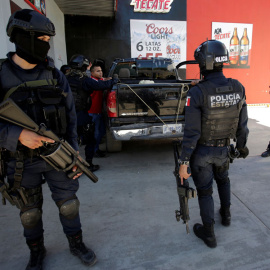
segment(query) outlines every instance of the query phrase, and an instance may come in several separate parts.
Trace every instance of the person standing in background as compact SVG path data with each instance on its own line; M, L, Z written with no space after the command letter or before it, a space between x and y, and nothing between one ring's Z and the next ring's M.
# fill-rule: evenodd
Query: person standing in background
M102 138L106 133L105 123L102 114L103 96L103 92L94 90L92 94L91 93L92 105L88 112L92 119L95 125L95 145L94 152L95 152L94 156L97 157L104 157L106 156L105 152L104 152L99 149L99 145L101 141ZM91 78L96 81L105 81L113 79L111 78L103 78L103 74L101 66L93 65L90 69L91 73Z

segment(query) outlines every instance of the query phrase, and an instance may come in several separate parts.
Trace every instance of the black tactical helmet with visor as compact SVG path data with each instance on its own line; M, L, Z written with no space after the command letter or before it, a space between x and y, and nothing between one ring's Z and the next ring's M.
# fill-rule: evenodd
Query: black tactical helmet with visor
M88 58L83 55L79 54L76 54L72 56L69 62L69 66L74 69L77 69L82 71L86 71L86 68L89 66L90 62Z
M206 71L222 71L223 65L223 63L227 63L229 59L228 50L227 50L225 45L221 42L216 40L208 40L204 42L195 50L194 55L195 60L198 62L202 73Z
M15 12L10 16L6 29L7 34L10 38L11 42L15 43L16 49L17 54L28 62L34 64L41 62L45 60L50 47L49 43L45 41L40 40L37 38L44 35L51 36L55 36L55 28L53 23L46 17L38 12L34 10L28 9L23 9Z

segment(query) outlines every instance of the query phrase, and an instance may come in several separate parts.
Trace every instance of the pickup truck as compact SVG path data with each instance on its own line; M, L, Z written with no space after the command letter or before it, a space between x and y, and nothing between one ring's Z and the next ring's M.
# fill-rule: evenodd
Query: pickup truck
M104 109L107 129L106 138L107 152L114 152L121 151L122 141L137 140L147 140L165 138L180 138L183 136L184 124L184 109L187 93L191 86L191 80L181 79L178 74L178 66L189 64L196 64L196 61L186 61L175 66L170 58L130 58L128 59L116 59L112 64L109 72L108 77L117 77L120 81L109 91L105 92L104 105Z

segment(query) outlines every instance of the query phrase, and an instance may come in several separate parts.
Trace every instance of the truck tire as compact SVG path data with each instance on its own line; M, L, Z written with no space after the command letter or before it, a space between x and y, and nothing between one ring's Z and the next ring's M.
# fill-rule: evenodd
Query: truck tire
M122 149L122 141L118 141L114 139L109 129L107 129L106 132L106 147L108 152L120 152Z

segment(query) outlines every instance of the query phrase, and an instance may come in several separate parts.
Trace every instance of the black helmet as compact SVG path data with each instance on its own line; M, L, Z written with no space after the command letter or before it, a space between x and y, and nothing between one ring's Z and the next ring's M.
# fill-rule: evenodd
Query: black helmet
M73 55L70 60L69 65L71 68L75 69L86 70L86 67L89 66L90 62L88 58L83 55L77 54L75 55Z
M34 10L28 9L24 9L17 11L10 16L9 21L6 28L7 35L10 37L10 41L13 42L14 40L13 38L14 30L19 29L30 33L31 32L38 32L38 33L50 36L54 36L55 34L55 28L53 23L46 17L38 12Z
M203 43L195 50L194 55L195 60L199 63L200 68L204 70L211 70L218 69L222 68L223 64L224 63L228 62L229 58L228 52L225 45L221 42L216 40L208 40Z
M69 71L71 68L67 65L62 65L60 69L60 71L64 74L66 74L68 70Z

